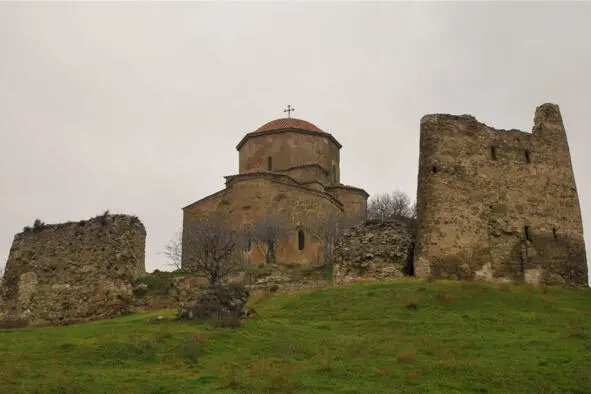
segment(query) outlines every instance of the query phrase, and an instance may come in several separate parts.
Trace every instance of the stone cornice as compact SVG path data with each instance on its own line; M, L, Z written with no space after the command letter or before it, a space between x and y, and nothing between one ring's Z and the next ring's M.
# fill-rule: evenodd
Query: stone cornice
M367 197L369 197L369 193L367 193L364 189L352 186L346 185L340 184L342 185L328 186L325 188L328 190L341 188L339 189L346 189L357 192L363 194Z
M236 147L238 151L246 141L251 138L258 137L266 136L274 134L279 134L287 132L293 132L301 134L305 134L315 136L323 137L328 139L336 145L339 149L343 147L330 133L314 131L310 131L301 129L291 128L287 128L283 129L279 129L270 131L266 131L262 132L257 131L246 134Z

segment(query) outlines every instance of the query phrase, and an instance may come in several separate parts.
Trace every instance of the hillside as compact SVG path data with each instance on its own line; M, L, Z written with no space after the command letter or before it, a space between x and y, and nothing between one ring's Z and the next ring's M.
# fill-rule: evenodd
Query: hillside
M137 314L115 319L71 326L0 331L0 391L4 393L52 392L101 393L307 392L322 393L463 392L530 392L534 393L587 392L591 389L591 290L449 282L404 281L351 285L310 292L284 294L250 300L261 317L248 320L240 330L222 329L173 320L174 311Z

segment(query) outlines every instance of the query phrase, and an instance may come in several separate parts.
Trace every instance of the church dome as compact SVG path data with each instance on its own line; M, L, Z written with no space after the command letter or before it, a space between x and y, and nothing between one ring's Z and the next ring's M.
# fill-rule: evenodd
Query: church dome
M319 132L324 132L313 124L309 122L302 120L294 118L280 118L267 123L257 129L255 132L265 132L284 129L296 129L308 131Z

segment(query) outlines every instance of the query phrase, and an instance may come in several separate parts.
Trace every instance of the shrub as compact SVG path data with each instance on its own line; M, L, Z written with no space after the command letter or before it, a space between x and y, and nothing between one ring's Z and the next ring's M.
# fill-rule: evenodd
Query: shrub
M43 229L46 225L44 222L39 219L35 219L33 226L33 231L39 231Z
M419 303L417 299L415 299L410 301L406 304L406 308L410 310L417 310L418 308Z
M438 300L441 301L448 303L449 303L454 299L450 296L445 294L441 295L442 294L438 294L434 297Z
M185 336L182 345L182 351L184 358L188 359L189 361L194 363L198 362L201 353L200 348L200 344L196 337L192 336Z
M271 388L279 392L284 393L289 393L293 392L294 387L294 383L290 379L290 375L292 371L292 366L287 365L281 368L272 375L271 382Z
M407 374L407 378L406 379L408 383L415 383L419 381L420 377L420 376L417 372L411 371Z
M231 363L226 365L225 371L224 375L222 379L222 388L228 388L235 389L240 386L240 381L238 375L237 367L237 363L234 359Z
M138 289L137 293L139 293L135 295L142 296L146 294L161 295L166 295L177 290L175 285L173 281L168 277L162 277L154 274L138 278L135 283L136 285L140 284L144 284L149 287L146 289Z
M414 362L415 360L415 354L414 350L410 349L406 351L399 352L396 357L396 360L401 363L410 362Z

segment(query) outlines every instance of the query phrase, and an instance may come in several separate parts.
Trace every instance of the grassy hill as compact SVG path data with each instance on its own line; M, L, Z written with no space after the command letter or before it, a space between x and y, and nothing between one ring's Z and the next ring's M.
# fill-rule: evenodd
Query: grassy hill
M405 281L345 286L318 291L283 294L251 301L261 318L248 320L241 329L216 329L206 325L173 320L174 311L140 314L75 326L0 331L0 393L50 392L69 393L177 393L233 392L375 393L528 392L532 393L591 392L591 290L493 285L466 283Z

